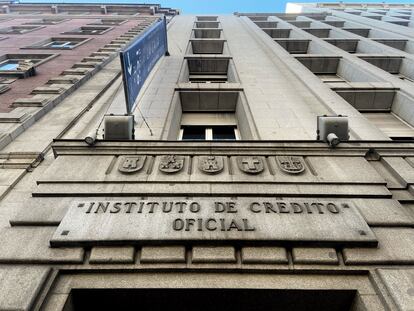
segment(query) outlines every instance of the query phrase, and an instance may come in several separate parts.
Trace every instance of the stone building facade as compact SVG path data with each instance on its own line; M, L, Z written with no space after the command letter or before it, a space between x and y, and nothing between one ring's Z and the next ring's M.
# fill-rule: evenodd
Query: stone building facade
M347 8L343 3L336 6L295 4L296 13L240 13L212 16L175 15L168 24L169 56L163 57L154 68L141 91L135 112L135 140L104 140L103 115L126 113L119 58L110 58L82 83L37 117L32 117L41 107L27 112L28 124L17 117L8 122L19 128L2 147L0 173L0 310L161 310L166 308L189 310L414 310L414 219L413 64L410 7L401 6L374 8ZM324 115L344 115L349 121L350 139L333 148L316 139L317 117ZM88 134L97 131L98 138L92 146L83 141ZM11 116L18 107L3 116ZM409 23L392 23L401 19Z

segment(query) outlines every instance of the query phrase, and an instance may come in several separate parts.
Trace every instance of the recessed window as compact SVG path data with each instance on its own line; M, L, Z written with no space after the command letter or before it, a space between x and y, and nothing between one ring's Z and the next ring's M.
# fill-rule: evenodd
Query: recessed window
M29 60L6 60L1 62L0 63L0 75L11 75L16 76L20 78L24 78L32 76L36 75L35 74L34 63L33 63Z
M219 22L213 21L204 21L202 22L195 22L196 29L197 28L219 28Z
M220 83L228 81L228 74L230 58L220 58L216 57L212 58L202 57L188 57L187 60L189 75L188 82L199 83Z
M215 16L197 16L197 21L217 21L217 18L219 17Z
M127 20L121 19L101 19L101 20L88 24L91 25L120 25L126 22L127 22Z
M0 30L0 34L22 34L30 32L43 28L44 27L38 26L11 26L9 27L1 28Z
M0 94L2 94L6 92L12 88L8 85L4 84L0 84Z
M59 48L73 48L76 44L76 42L63 40L61 41L57 40L59 41L53 41L44 45L44 47Z
M370 29L364 28L351 28L347 27L345 28L341 28L344 30L360 36L368 38L369 37Z
M184 140L206 140L206 127L202 126L185 126L181 128L182 132L182 136L181 139Z
M193 39L191 40L190 41L190 45L191 49L190 53L195 54L223 54L225 40L219 39Z
M82 26L82 27L66 32L61 33L64 34L83 35L100 35L109 31L113 28L112 27L108 27L90 26Z
M383 55L385 56L379 55L380 56L372 55L370 56L360 56L360 58L379 68L392 74L398 74L400 71L401 66L403 59L403 57L399 56L389 56Z
M77 47L85 43L90 40L93 40L90 38L81 38L59 37L54 37L56 38L51 38L37 43L33 45L26 47L23 48L26 49L72 49Z
M332 74L336 74L339 62L341 58L340 56L326 56L306 55L302 55L295 58L311 71L315 74L325 74L323 75Z
M237 134L237 128L234 126L181 126L180 137L181 140L236 140L238 135Z
M14 82L15 81L17 80L14 78L0 77L0 84L10 84Z
M212 132L213 140L236 140L236 127L230 126L215 126L217 127L212 127Z
M376 126L384 133L394 140L410 140L414 139L414 128L409 124L403 120L393 113L362 113L366 118Z
M6 76L7 77L26 78L35 74L34 68L47 61L57 56L57 54L8 54L0 56L0 76L2 77Z
M328 83L342 83L347 81L345 79L341 77L336 74L317 74L317 76L323 81L321 82Z
M11 10L11 12L10 13L22 15L33 15L42 14L42 12L38 11L18 11L18 9L16 10Z
M90 15L91 13L92 12L78 11L70 11L66 12L61 12L61 14L74 15Z
M243 139L251 139L252 133L246 122L239 124L239 119L246 120L247 116L241 111L245 104L238 93L234 94L227 92L216 93L217 95L211 92L190 92L180 97L180 102L176 104L181 104L181 114L180 118L175 118L175 122L170 124L170 130L168 135L168 139L188 140L225 141L231 141ZM200 101L196 102L198 98Z
M4 71L17 70L19 66L19 62L14 60L8 60L1 63L0 64L0 71Z
M193 29L194 33L194 38L213 38L217 39L221 37L221 29Z
M59 19L43 18L45 19L40 19L24 23L24 25L54 25L62 23L69 20L70 19Z

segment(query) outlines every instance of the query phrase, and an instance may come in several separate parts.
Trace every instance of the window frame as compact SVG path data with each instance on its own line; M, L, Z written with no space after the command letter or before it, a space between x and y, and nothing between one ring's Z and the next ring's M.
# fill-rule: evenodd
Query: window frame
M112 30L113 30L114 27L106 26L89 25L85 26L81 26L77 28L73 29L69 31L63 32L60 34L65 35L83 35L85 36L89 35L93 36L98 35L102 35ZM82 28L91 28L91 30L103 30L98 33L85 33L79 32L76 30L80 30L80 31L85 30L87 30Z
M391 111L389 112L362 112L361 114L372 124L378 128L378 129L392 140L410 140L410 141L414 140L414 126L413 126L398 115ZM407 131L409 130L413 132L413 136L401 135L396 135L395 133L391 134L387 129L386 127L382 127L371 118L370 119L370 115L376 115L374 114L381 115L389 115L391 120L393 118L397 121L393 124L401 123L399 124L407 129L404 129ZM400 129L400 132L404 130L402 129Z
M9 59L5 59L7 60L0 61L0 72L3 71L14 71L18 69L16 68L20 67L18 65L18 60ZM15 68L16 69L4 69L1 67L6 66L8 65L16 65Z
M28 46L20 48L23 49L28 49L47 50L71 50L76 48L94 39L92 38L80 37L52 37L38 42ZM47 45L49 45L53 42L56 42L54 41L58 42L69 41L67 42L72 41L77 42L75 45L69 48L61 47L51 47Z
M71 19L67 19L49 18L44 18L40 19L37 19L31 22L27 22L22 25L55 25L60 24L64 22L68 21Z
M205 140L201 139L196 141L234 141L241 140L240 132L237 126L238 125L229 125L225 124L227 125L181 125L178 137L178 140L183 141L193 141L191 140L185 140L183 139L184 131L184 127L196 126L205 128ZM235 138L234 140L228 139L229 140L223 139L218 139L214 140L213 137L213 128L215 127L232 127L234 130Z
M0 65L7 62L12 61L18 61L27 60L32 61L34 69L35 68L46 62L47 62L61 54L53 53L55 54L6 54L0 55ZM18 70L0 70L0 77L7 78L10 76L15 77L24 78L28 76L28 70L24 71ZM46 56L37 58L33 56Z
M32 26L28 25L15 25L13 26L8 26L1 28L0 29L0 35L19 35L24 34L35 31L40 29L45 28L45 26L41 26L33 25ZM6 30L4 29L9 29L13 30L10 32L6 32L1 30ZM13 29L19 29L17 28L22 28L22 30L21 31L15 30Z
M100 20L90 23L86 24L89 26L118 26L123 24L129 21L126 19L100 19ZM107 24L103 23L104 20L109 21L107 20L120 21L116 23L111 23Z

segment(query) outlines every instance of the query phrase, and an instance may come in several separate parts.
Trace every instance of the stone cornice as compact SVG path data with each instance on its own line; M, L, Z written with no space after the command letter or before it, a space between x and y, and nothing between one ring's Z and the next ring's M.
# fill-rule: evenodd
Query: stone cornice
M214 154L233 155L245 154L266 155L296 155L331 156L366 156L370 157L387 156L414 156L414 143L410 142L380 141L355 141L343 142L335 149L330 148L327 144L316 141L260 141L214 142L162 141L97 141L95 145L90 146L82 140L55 140L52 146L55 156L64 155L88 155L111 154L115 155L124 154L144 154L148 155L167 154Z

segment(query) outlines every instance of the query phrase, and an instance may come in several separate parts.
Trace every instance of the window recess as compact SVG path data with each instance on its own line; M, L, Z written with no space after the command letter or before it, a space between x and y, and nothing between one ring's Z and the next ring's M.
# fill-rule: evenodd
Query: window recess
M11 27L1 28L0 30L0 34L23 34L37 30L43 28L42 26L9 26Z
M225 40L221 39L192 39L191 38L189 47L188 54L223 54L224 50L224 48Z
M403 120L393 113L362 113L365 117L393 140L410 140L414 139L414 128L409 124Z
M182 126L180 131L180 135L179 140L205 140L209 141L212 140L222 140L233 141L239 139L238 131L236 126Z
M237 126L237 121L234 113L183 113L181 119L181 125L178 140L184 140L240 140L240 135Z
M0 57L0 77L4 77L8 78L12 77L21 78L26 78L35 75L35 67L36 67L50 60L59 54L6 54L1 56Z
M38 42L30 46L24 47L24 49L51 49L64 50L73 49L93 39L91 38L85 38L63 37L53 37L39 42Z
M127 22L127 20L123 19L103 19L99 20L89 24L87 25L120 25Z
M47 18L43 18L45 19L40 19L32 21L30 21L23 24L25 25L54 25L62 23L69 20L70 19L61 19Z
M114 28L112 27L108 27L90 26L83 26L79 28L77 28L67 32L63 32L62 34L81 35L100 35L105 33Z
M184 73L188 71L188 79L184 74L180 80L183 82L198 83L216 83L235 82L237 81L234 66L232 62L231 57L227 56L205 56L187 56L184 65Z

